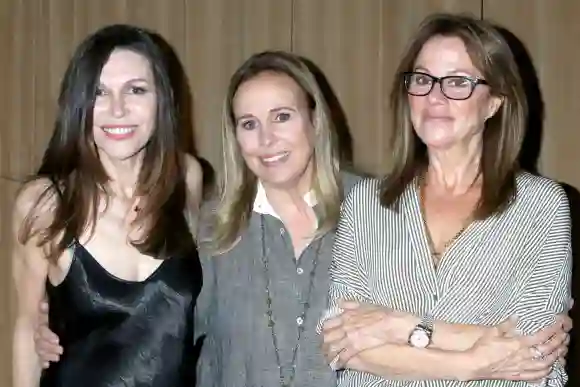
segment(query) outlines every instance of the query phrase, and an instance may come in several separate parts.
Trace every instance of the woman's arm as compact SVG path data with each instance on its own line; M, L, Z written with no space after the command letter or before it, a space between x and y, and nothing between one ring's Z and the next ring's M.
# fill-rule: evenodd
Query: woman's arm
M563 335L556 335L560 328L555 325L533 336L514 337L510 332L515 328L515 319L503 324L489 334L483 337L469 351L443 351L435 349L418 349L402 345L383 345L361 351L347 361L345 367L369 373L391 380L431 380L435 379L468 381L473 380L490 380L494 379L530 382L535 386L551 372L552 366L558 357L557 348L561 347L565 339ZM539 360L531 349L534 345L545 350L546 356ZM442 357L454 362L448 367L439 367Z
M203 174L201 166L197 159L187 153L185 156L186 180L186 190L187 188L186 197L186 216L192 235L197 236L199 231L200 211L203 193Z
M339 327L345 333L355 333L360 336L371 335L382 339L384 344L393 344L406 345L410 334L420 321L420 317L410 313L394 310L381 305L341 300L338 305L344 312L335 318L334 326ZM450 351L464 351L473 347L478 340L494 331L499 326L459 324L436 320L433 325L432 340L428 348ZM568 333L572 327L572 321L566 313L558 314L557 320L562 326L562 333ZM514 327L513 335L517 333Z
M195 343L196 347L199 351L199 356L197 364L196 378L198 387L214 386L216 382L216 374L219 370L219 365L215 364L215 348L211 330L213 322L214 309L217 305L216 294L216 285L215 260L221 258L214 255L211 242L212 238L212 227L216 202L205 202L201 207L198 240L200 241L199 248L199 257L201 264L203 275L203 279L201 292L197 298L194 318L195 324Z
M520 317L517 329L526 334L532 334L545 327L554 323L556 315L569 312L571 300L572 253L571 246L571 224L569 204L566 194L560 189L559 201L553 210L548 213L552 218L538 220L538 227L548 224L546 235L541 247L539 259L523 292L523 298L519 301L515 313ZM567 380L567 374L562 364L557 360L550 374L545 380L547 386L556 387L563 387Z
M517 340L508 332L504 332L503 338L500 334L493 346L485 345L487 350L505 352L507 358L520 356L519 364L524 368L520 375L507 375L505 364L492 367L490 361L482 356L481 345L476 353L475 347L467 351L451 352L460 357L457 360L460 365L455 373L449 373L445 367L441 368L440 359L448 357L450 352L432 349L418 350L402 345L385 345L363 351L349 361L348 367L389 378L438 379L447 375L444 379L458 377L462 379L491 379L534 380L534 385L539 376L547 386L562 387L567 379L564 369L557 360L557 352L544 353L544 357L531 362L525 358L531 352L527 347L535 344L539 348L559 348L565 340L561 327L554 324L557 314L567 313L570 303L571 250L570 245L570 219L567 199L564 195L555 209L549 214L555 214L552 218L540 221L539 225L550 224L538 261L532 276L523 292L524 296L518 305L516 313L519 317L517 329L527 335L538 334ZM540 345L545 341L549 341L545 346ZM544 377L551 370L549 377ZM550 340L551 335L556 336Z
M324 324L335 317L344 312L340 306L340 300L352 300L364 302L370 299L367 283L367 276L363 266L359 261L355 250L358 243L355 229L356 217L356 207L359 202L365 202L357 197L363 190L368 188L365 183L360 184L351 191L344 201L336 234L336 238L333 253L333 260L330 266L329 275L330 279L329 290L329 305L318 326L319 332L329 327ZM461 352L430 350L419 350L408 347L400 347L409 353L409 359L414 359L405 365L407 369L414 368L432 372L430 379L449 379L464 380L466 367L460 365L471 360ZM362 371L366 371L363 367L356 367L357 364L363 362L365 358L357 355L349 364L350 370L345 370L345 375L358 368ZM364 344L368 347L380 346L384 343L379 337ZM336 359L327 359L331 362ZM428 367L422 367L428 363Z
M215 357L215 347L211 330L213 311L215 303L213 259L210 255L205 254L201 257L204 273L202 290L198 298L195 311L195 344L199 351L199 355L196 374L197 386L202 387L215 385L216 377L215 373L219 370L219 365L214 361Z
M38 247L36 238L32 238L23 245L20 241L19 234L24 221L30 210L34 208L35 213L40 215L35 223L36 228L42 226L43 220L42 214L50 213L43 209L44 205L37 205L41 193L46 189L46 185L39 182L35 182L24 188L16 199L13 216L12 231L14 244L12 255L12 268L17 300L17 313L13 336L13 367L14 387L34 387L40 385L41 363L36 353L33 339L35 330L39 317L39 305L45 294L45 284L48 274L48 262L42 249Z

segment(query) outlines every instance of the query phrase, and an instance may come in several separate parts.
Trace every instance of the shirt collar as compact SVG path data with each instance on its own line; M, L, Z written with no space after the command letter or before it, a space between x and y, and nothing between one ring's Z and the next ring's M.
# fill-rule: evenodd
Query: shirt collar
M273 208L268 200L265 190L261 182L258 182L256 196L253 205L253 211L262 214L266 215L270 215L280 219L280 217ZM312 190L304 195L304 199L308 206L313 207L317 204L317 202L313 191Z

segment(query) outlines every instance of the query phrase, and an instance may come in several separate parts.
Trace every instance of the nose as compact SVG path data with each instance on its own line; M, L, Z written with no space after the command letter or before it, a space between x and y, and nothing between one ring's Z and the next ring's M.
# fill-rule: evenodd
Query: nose
M445 102L447 98L444 95L442 91L441 84L438 82L434 84L432 89L430 93L429 93L427 97L430 103L436 103L434 104Z
M273 130L266 125L260 127L259 132L259 142L261 146L267 146L271 145L274 141L274 137Z
M110 100L110 111L112 116L116 118L120 118L126 115L127 113L127 107L123 95L111 95Z

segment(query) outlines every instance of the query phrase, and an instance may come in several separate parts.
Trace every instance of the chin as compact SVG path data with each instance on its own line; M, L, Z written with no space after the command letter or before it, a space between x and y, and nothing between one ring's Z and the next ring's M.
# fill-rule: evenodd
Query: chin
M258 178L265 184L281 188L293 187L300 181L301 175L294 173L286 173L283 171L279 171L272 170L268 171L263 171L259 174L257 174Z
M259 179L265 184L276 187L283 188L290 187L294 186L299 179L298 177L273 176L270 173L269 175Z
M452 140L441 140L437 141L433 141L425 142L425 146L426 145L428 149L435 150L439 150L441 151L450 149L454 147L457 143L456 141Z
M124 161L139 157L143 154L144 150L143 148L119 149L113 149L99 148L99 154L108 158L112 160Z
M427 147L432 148L439 148L444 149L452 146L457 143L457 139L449 131L439 130L438 133L434 131L429 132L426 136L425 134L420 137L422 141Z

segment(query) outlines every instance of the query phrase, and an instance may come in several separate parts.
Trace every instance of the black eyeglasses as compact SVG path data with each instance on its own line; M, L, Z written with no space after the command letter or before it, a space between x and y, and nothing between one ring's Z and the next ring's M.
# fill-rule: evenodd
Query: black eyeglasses
M408 94L415 96L426 96L431 92L435 84L439 83L441 88L442 94L449 99L456 100L464 100L470 98L474 91L476 86L481 84L485 85L489 84L483 79L466 76L451 76L437 77L421 72L403 72L405 86Z

